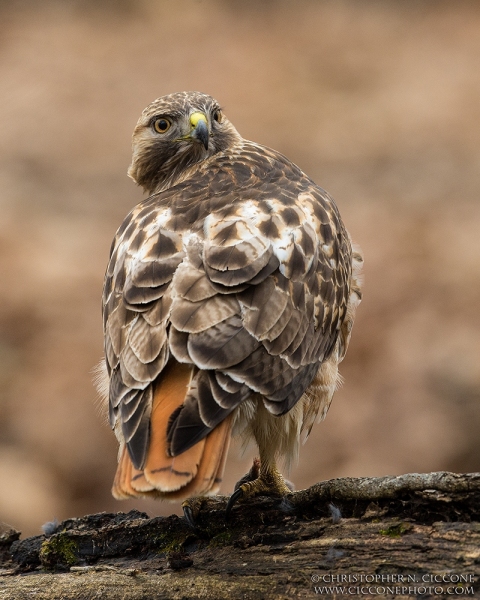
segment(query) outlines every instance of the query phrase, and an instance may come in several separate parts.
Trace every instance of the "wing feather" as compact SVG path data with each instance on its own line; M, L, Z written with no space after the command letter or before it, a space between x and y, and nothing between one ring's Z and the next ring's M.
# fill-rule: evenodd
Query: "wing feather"
M112 427L119 420L134 468L141 468L148 448L148 421L151 409L151 386L160 380L171 355L179 362L192 364L193 374L183 403L169 417L167 440L171 456L180 454L205 437L251 394L260 393L269 412L280 415L292 408L310 384L320 366L338 346L342 357L348 343L355 306L361 297L350 292L352 267L351 243L333 200L281 155L245 141L236 159L221 158L194 177L149 198L133 210L117 233L105 279L104 296L105 349L108 370L111 375L110 398Z

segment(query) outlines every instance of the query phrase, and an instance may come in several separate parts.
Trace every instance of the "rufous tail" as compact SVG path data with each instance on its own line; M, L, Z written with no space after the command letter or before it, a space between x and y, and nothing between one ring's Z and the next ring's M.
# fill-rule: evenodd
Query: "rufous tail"
M167 427L170 415L183 403L192 373L192 366L173 361L167 365L155 387L151 418L150 440L147 456L143 470L138 470L132 465L126 446L121 452L112 490L113 496L118 500L133 497L154 497L167 500L178 501L192 496L216 494L219 490L231 437L232 418L228 417L199 442L178 456L170 457L167 453Z

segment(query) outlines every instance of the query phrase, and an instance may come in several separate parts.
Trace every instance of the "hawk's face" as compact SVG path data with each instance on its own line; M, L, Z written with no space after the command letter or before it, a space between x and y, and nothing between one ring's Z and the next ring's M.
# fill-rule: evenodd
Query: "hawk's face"
M187 169L217 153L225 150L241 139L234 127L224 116L216 100L209 96L198 92L183 92L162 97L151 103L143 112L133 133L133 158L128 173L131 178L148 192L152 193L169 187L180 180L183 174Z

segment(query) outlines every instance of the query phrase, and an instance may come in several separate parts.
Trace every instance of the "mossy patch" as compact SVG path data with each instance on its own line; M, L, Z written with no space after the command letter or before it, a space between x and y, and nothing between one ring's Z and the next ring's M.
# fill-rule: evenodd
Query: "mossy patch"
M58 568L63 569L68 568L76 563L78 558L78 547L75 541L62 532L45 540L42 544L39 555L42 566L46 569L50 570Z
M231 545L235 537L234 532L230 530L218 534L210 540L209 547L212 548L221 547Z
M157 552L161 554L169 555L173 553L180 552L183 550L187 535L183 532L176 534L172 534L170 533L158 536L155 541L155 545L157 546Z
M399 522L401 523L396 523L391 525L384 529L380 529L379 532L382 535L387 536L393 538L399 538L410 530L412 528L411 524Z

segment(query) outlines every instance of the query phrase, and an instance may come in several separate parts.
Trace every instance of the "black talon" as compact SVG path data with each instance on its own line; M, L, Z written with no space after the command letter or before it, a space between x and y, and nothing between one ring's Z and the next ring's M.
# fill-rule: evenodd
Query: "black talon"
M190 528L197 532L199 531L197 526L196 526L194 517L193 512L189 505L188 507L188 505L182 507L183 509L184 517L186 521Z
M225 520L228 521L230 520L231 511L236 502L243 497L243 492L241 488L238 488L230 497L230 498L227 504L225 515Z

